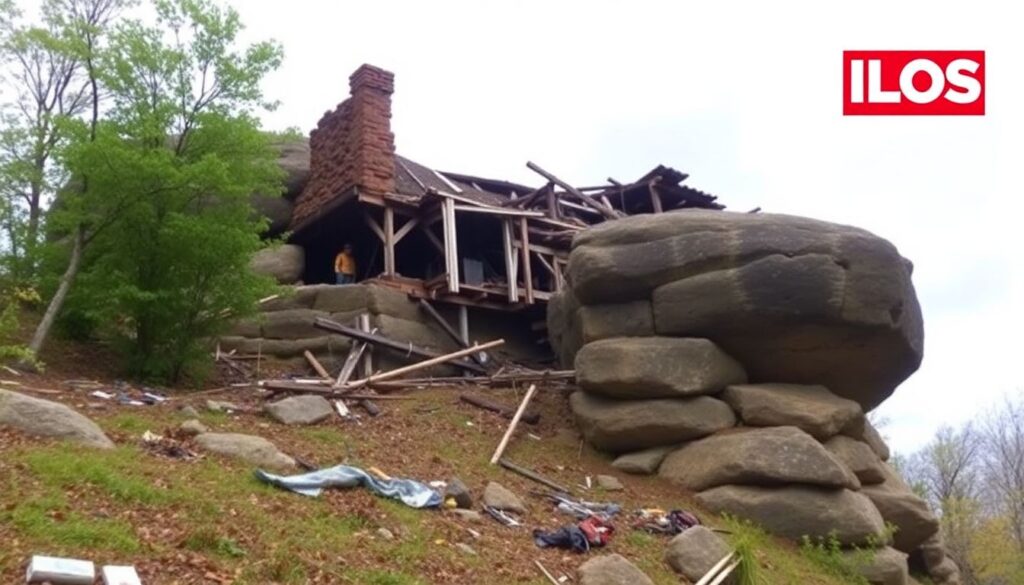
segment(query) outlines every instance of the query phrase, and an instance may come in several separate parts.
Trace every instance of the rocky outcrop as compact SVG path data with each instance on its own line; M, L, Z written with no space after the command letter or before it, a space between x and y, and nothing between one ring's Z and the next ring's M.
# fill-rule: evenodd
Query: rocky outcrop
M949 555L940 534L936 534L928 539L911 555L911 559L916 569L924 571L936 585L961 585L962 581L960 569Z
M636 337L632 338L612 338L589 343L576 355L575 364L578 385L586 392L621 399L672 398L717 393L727 385L745 382L746 376L742 366L709 341L701 339L686 339L655 337Z
M843 545L863 545L883 538L885 525L878 511L864 495L848 490L790 486L773 488L728 485L697 493L697 500L713 512L726 513L753 520L772 533L798 541L805 536L815 540L834 537Z
M909 577L907 555L892 548L888 547L876 550L863 550L851 551L844 554L846 563L848 567L865 578L870 585L907 585Z
M582 585L655 585L652 580L633 564L619 554L609 554L592 558L581 564L577 570L578 581Z
M637 475L650 475L656 473L663 460L674 448L673 446L662 446L624 454L619 456L612 462L612 466L624 472Z
M675 444L709 435L717 431L734 426L736 420L732 410L722 401L704 396L691 398L624 401L608 399L577 391L570 398L570 404L577 422L586 440L598 449L614 453L622 453L663 445Z
M197 444L205 450L252 464L260 468L276 471L288 471L296 469L297 465L294 459L281 452L273 443L261 437L243 434L225 433L202 433L195 438Z
M821 385L770 384L754 385L736 385L728 387L723 394L723 399L730 404L747 426L795 426L820 440L825 440L837 434L857 419L863 419L863 411L856 402L838 397Z
M249 264L254 272L272 277L280 284L294 284L301 279L305 269L305 251L301 246L290 244L282 244L282 245L265 248L256 253Z
M29 435L60 439L92 447L106 449L113 448L114 444L93 421L65 405L5 390L0 390L0 426L11 427Z
M268 415L276 421L286 425L304 425L315 424L331 417L333 412L330 402L321 396L309 395L300 395L283 399L279 401L267 404L264 408Z
M904 482L888 479L881 484L865 486L861 490L874 504L885 520L897 527L893 539L893 547L909 554L931 537L938 533L939 521L930 510L926 502L914 493Z
M828 440L824 445L826 449L856 475L862 485L869 485L881 483L887 478L884 469L884 464L870 446L864 443L843 435L838 435Z
M841 396L858 401L863 407L875 407L920 365L923 349L923 331L920 310L910 278L911 267L890 243L861 229L793 216L692 210L661 214L635 216L599 225L576 236L568 268L572 294L581 307L651 301L654 332L661 336L708 338L744 365L751 381L821 384Z
M672 538L667 547L664 557L666 562L674 571L683 575L691 582L696 583L716 565L719 561L732 552L731 547L720 537L705 526L698 525L689 528Z
M690 443L668 455L660 467L659 474L692 491L700 491L723 485L743 485L766 486L790 484L802 484L833 488L857 489L861 486L855 476L809 435L796 427L775 427L722 433Z

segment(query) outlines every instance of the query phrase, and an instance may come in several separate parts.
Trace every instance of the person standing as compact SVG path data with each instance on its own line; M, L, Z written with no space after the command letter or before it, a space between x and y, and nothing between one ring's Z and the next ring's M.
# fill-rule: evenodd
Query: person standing
M341 252L336 255L334 265L336 276L336 284L341 285L354 284L356 281L356 264L353 252L353 245L346 243Z

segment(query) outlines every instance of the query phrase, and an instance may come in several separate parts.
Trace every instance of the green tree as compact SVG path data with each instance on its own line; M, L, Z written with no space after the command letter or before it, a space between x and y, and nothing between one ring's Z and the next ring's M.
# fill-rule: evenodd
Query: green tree
M122 343L132 374L178 381L207 350L201 342L222 331L229 320L254 310L256 300L272 287L270 281L252 274L247 263L258 248L264 223L253 219L248 196L254 192L281 192L281 174L254 112L266 107L259 84L264 76L280 64L282 49L271 41L234 49L241 26L238 13L203 0L163 0L155 3L159 20L153 27L134 20L117 26L110 39L110 48L99 62L99 79L112 100L92 139L85 139L86 128L77 129L81 136L67 149L66 164L71 171L88 179L88 187L70 201L62 220L85 228L89 249L71 304L105 325L104 332Z

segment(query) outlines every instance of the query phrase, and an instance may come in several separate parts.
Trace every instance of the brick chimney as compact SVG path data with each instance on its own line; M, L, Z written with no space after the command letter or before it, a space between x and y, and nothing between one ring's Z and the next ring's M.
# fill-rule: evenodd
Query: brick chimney
M322 117L317 126L310 134L311 161L310 166L310 178L305 189L297 199L292 221L292 229L314 216L335 199L355 187L364 192L379 194L395 191L394 136L390 128L391 108L394 74L379 68L364 64L350 76L350 97Z

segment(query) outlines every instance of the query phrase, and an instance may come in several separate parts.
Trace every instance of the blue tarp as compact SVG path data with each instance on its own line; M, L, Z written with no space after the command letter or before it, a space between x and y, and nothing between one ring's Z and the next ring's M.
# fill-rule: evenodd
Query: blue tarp
M382 480L375 478L360 468L343 465L338 465L305 474L289 476L280 476L260 470L254 471L257 479L272 485L293 491L306 496L318 497L324 488L350 488L362 485L379 495L398 500L413 508L439 507L442 502L442 495L425 484L412 480L404 479Z

